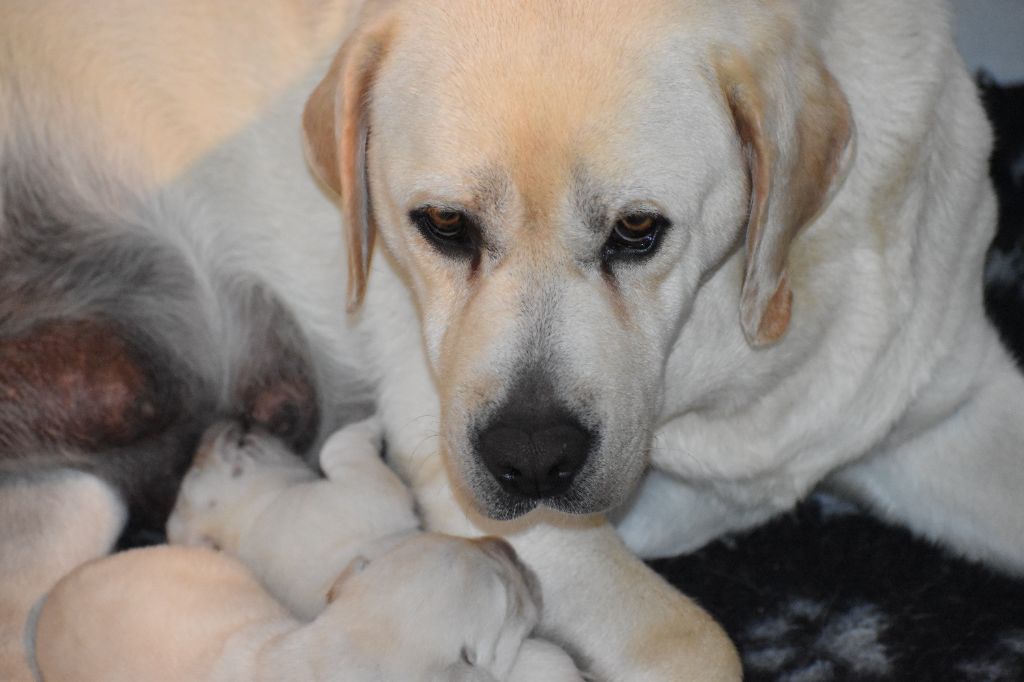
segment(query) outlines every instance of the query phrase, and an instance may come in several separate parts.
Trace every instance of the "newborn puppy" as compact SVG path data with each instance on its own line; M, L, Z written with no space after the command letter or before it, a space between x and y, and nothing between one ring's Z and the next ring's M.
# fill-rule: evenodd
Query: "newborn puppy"
M357 555L374 556L392 547L419 526L409 490L381 459L381 430L376 420L370 419L342 429L326 442L321 453L321 466L328 478L321 478L278 440L260 431L245 432L239 424L226 422L214 425L205 434L192 467L184 479L174 511L167 524L168 541L174 544L201 545L219 548L241 559L264 583L268 590L297 615L310 621L325 608L327 591L340 571Z
M419 532L410 491L381 459L382 434L379 422L372 418L345 427L330 437L320 452L320 465L328 479L321 479L274 438L260 431L246 433L239 425L227 422L212 427L204 437L194 463L184 482L167 528L168 540L174 544L203 545L222 549L240 558L263 582L267 589L295 614L309 621L317 616L329 600L328 589L344 566L356 567L388 551ZM514 682L575 682L582 679L569 656L554 644L530 639L523 648L508 679ZM367 594L367 609L372 609L376 599L386 599L391 590L385 587L379 595ZM386 639L389 631L364 626L364 630ZM485 681L478 668L471 668L469 679ZM453 578L442 578L447 584L425 589L448 589Z
M36 661L46 682L203 682L303 680L313 682L447 682L451 680L506 680L523 641L538 619L535 598L511 547L497 538L471 540L429 533L414 535L371 561L359 556L334 582L329 606L312 623L301 624L273 599L239 562L223 554L200 548L161 546L125 552L82 566L56 585L41 609L36 632Z
M0 680L7 682L27 682L32 680L25 643L26 622L33 605L62 577L80 564L109 552L116 541L126 520L126 510L121 500L109 485L89 474L68 469L28 477L11 477L0 479L0 616Z

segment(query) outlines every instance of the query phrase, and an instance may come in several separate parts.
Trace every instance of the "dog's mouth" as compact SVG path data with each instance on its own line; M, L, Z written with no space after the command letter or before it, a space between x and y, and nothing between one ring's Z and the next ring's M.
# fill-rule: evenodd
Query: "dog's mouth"
M530 512L541 503L536 500L526 500L508 495L504 495L504 499L489 499L483 502L480 510L488 517L498 521L511 521Z
M478 470L471 478L470 495L477 510L487 517L497 521L510 521L525 515L538 507L547 507L563 513L578 515L583 515L605 511L613 505L599 495L594 495L587 483L588 478L583 471L569 489L559 494L545 497L530 498L510 493L504 489L486 470Z
M486 471L481 468L473 472L468 481L468 485L464 489L469 500L480 514L497 521L511 521L528 513L534 509L540 504L540 500L524 498L507 493L497 483Z
M603 511L601 507L593 508L578 496L569 493L549 498L535 499L524 499L503 493L500 497L491 497L480 503L480 511L490 518L499 521L510 521L520 517L541 506L547 507L563 513L578 515L583 515Z

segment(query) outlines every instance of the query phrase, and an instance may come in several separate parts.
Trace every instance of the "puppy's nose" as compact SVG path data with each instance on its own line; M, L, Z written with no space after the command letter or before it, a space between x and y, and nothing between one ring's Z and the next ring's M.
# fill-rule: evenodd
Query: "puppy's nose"
M569 412L535 395L531 395L528 402L511 401L476 436L476 450L486 467L505 491L518 497L533 499L551 498L565 493L584 464L594 440L594 434Z

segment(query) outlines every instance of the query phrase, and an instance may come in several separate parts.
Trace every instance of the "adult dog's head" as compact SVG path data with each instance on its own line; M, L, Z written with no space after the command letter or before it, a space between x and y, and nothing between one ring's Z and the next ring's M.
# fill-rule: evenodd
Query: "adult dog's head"
M427 353L440 384L444 447L482 510L495 518L514 517L541 502L575 513L603 510L623 500L640 476L662 396L666 359L709 275L739 250L744 275L734 300L720 302L753 346L772 344L785 335L792 311L785 257L793 237L824 207L840 172L852 127L846 100L784 2L758 4L714 1L614 2L453 0L439 3L415 0L371 5L307 104L304 121L309 159L320 180L340 194L349 238L350 303L357 307L364 294L374 239L378 235L407 279L418 304Z

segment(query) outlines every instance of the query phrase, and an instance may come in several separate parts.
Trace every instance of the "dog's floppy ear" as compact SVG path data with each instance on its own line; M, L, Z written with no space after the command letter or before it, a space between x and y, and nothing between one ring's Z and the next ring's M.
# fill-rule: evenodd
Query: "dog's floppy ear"
M373 81L388 44L393 24L389 16L379 14L365 20L362 26L349 37L338 52L327 73L307 101L303 116L304 139L307 159L318 179L340 197L347 238L348 264L348 310L357 309L363 300L375 235L375 226L370 203L366 160L369 135L368 109Z
M716 60L716 71L749 167L751 197L745 244L746 264L740 303L740 320L745 337L754 348L778 342L789 327L793 297L787 275L787 254L793 238L823 210L842 181L852 155L853 121L845 96L817 53L806 47L793 47L787 55L765 55L749 59L734 50L721 51Z

